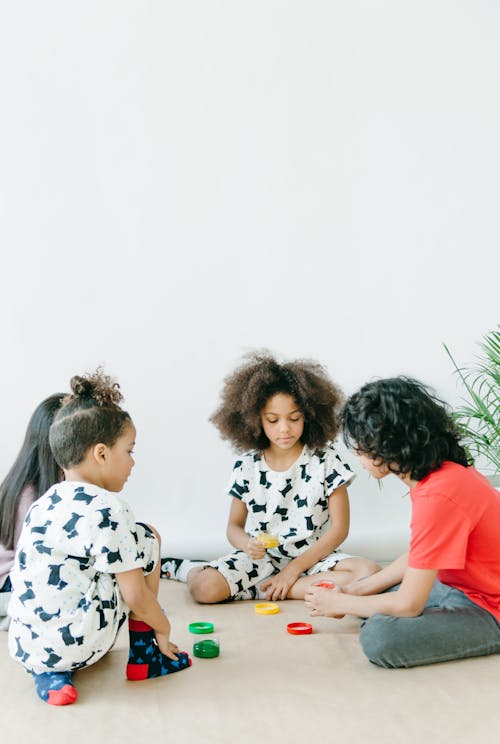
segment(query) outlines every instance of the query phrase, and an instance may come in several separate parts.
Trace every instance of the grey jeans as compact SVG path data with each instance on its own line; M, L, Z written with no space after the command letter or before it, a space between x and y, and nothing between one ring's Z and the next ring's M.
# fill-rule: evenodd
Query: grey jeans
M472 602L463 592L436 581L432 589L422 614L416 617L406 618L377 614L363 621L360 632L360 641L365 654L372 663L387 668L410 667L470 657L500 653L500 624L492 614Z

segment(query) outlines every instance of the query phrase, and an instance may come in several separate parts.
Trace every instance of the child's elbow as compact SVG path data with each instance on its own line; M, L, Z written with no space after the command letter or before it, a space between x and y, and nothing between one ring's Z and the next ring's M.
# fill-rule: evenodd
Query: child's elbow
M400 617L413 618L421 615L426 604L419 599L412 597L403 597L398 597L398 601L396 607L396 615Z
M341 531L340 538L340 543L338 544L342 544L347 538L349 534L349 526L347 526Z
M234 522L229 522L227 526L226 532L226 536L229 542L233 545L238 533L238 526L233 523Z
M331 528L331 539L334 544L336 549L343 544L343 543L347 538L349 534L349 525L343 526L336 525L334 528Z

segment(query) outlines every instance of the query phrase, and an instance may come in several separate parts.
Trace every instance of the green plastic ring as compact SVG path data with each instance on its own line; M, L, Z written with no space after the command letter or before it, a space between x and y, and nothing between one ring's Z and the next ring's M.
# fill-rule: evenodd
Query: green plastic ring
M202 634L211 633L214 631L214 627L213 623L207 622L194 622L189 624L189 632L196 634Z

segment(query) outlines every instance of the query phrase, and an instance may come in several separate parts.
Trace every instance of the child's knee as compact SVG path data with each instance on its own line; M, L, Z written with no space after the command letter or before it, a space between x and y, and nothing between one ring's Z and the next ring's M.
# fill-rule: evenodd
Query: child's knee
M395 622L401 618L396 618L380 614L376 614L368 619L362 624L359 637L362 648L369 661L378 666L386 668L394 668L405 666L404 660L398 658L400 655L397 649L399 640Z
M188 577L188 584L191 595L196 602L205 604L218 603L230 597L230 588L223 576L215 569L209 567L202 569L194 569Z
M363 558L359 558L354 571L354 579L361 579L370 576L375 573L381 570L380 566L372 560Z

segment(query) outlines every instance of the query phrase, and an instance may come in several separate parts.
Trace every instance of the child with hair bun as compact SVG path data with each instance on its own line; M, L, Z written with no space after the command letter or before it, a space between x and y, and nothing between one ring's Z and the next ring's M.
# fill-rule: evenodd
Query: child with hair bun
M9 609L12 618L9 633L10 654L33 675L36 691L41 699L53 705L71 704L78 698L72 679L73 672L96 662L110 649L123 622L129 616L130 649L126 675L130 681L158 677L189 667L191 661L170 639L170 624L157 601L160 574L159 535L151 526L136 522L128 505L118 494L126 483L134 464L133 453L136 432L129 414L120 407L122 396L117 383L99 369L92 375L72 377L70 395L65 397L50 429L49 438L53 456L64 473L66 480L53 486L33 504L25 520L11 574L13 594Z
M281 363L267 352L251 353L225 381L220 406L211 418L223 437L229 440L241 454L236 461L228 491L231 500L227 536L235 551L209 563L168 559L162 561L162 575L187 581L192 597L200 603L215 603L230 599L253 599L263 596L271 600L304 598L307 589L323 578L341 585L372 574L380 568L371 561L349 555L339 550L349 531L349 507L347 487L354 477L348 465L342 461L332 442L339 432L339 409L343 399L342 393L318 362L303 360ZM268 533L277 538L277 546L265 548L259 533Z

